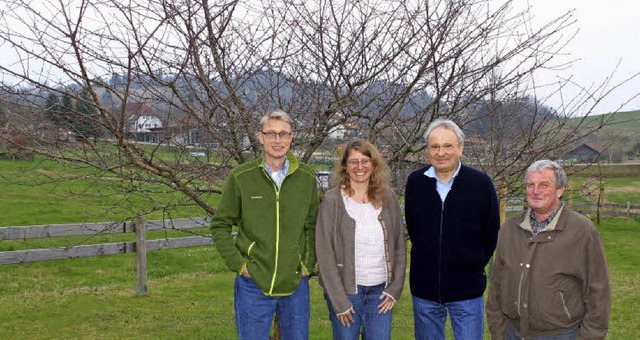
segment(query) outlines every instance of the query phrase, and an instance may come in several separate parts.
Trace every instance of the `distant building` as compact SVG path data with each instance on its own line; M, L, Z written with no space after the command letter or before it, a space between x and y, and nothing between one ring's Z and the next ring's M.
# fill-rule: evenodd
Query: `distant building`
M580 145L566 154L565 159L567 161L582 163L592 163L600 161L605 157L605 148L598 144L594 143L586 143Z
M159 142L164 138L163 125L161 120L150 106L145 103L127 103L125 109L125 120L127 138L133 139L138 141L151 142L155 143Z
M344 114L341 112L335 112L330 119L330 123L332 126L328 133L327 138L334 140L343 140L355 138L359 134L360 130L360 126L355 119L346 119Z

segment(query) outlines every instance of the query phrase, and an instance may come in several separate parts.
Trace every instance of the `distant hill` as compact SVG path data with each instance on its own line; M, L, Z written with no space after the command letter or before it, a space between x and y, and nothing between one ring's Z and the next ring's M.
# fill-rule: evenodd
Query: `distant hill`
M593 126L600 123L603 120L607 122L606 126L599 132L600 135L611 133L621 136L640 138L640 110L633 111L619 112L601 115L597 115L586 117L580 117L572 118L572 121L577 122L583 119L586 124Z
M586 117L576 117L571 119L572 123L577 124L581 123L583 127L591 126L596 127L601 124L605 125L598 131L588 136L581 141L585 143L595 143L605 149L605 155L609 162L617 163L620 162L637 162L640 157L640 109L633 111L626 111Z

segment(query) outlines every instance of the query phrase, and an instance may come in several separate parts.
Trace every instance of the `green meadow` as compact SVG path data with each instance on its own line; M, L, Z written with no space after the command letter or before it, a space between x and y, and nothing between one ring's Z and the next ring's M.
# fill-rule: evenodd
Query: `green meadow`
M0 266L0 338L13 339L187 339L236 339L233 317L233 273L228 272L213 247L203 246L148 252L148 295L137 295L135 254L128 254ZM55 163L0 161L0 206L4 207L0 226L107 221L129 219L132 211L150 204L146 196L133 193L122 194L116 179L96 181L84 176L87 170L71 169ZM613 303L609 339L634 339L640 336L640 220L604 219L598 227L605 245L613 289ZM310 333L312 339L332 339L327 309L316 278L311 279L311 318ZM0 241L0 251L55 246L73 245L85 242L109 242L128 238L123 235L36 240ZM606 178L607 200L616 203L639 203L640 178ZM393 339L413 339L413 320L408 280L404 294L394 309ZM162 205L185 200L181 195L156 190L155 204ZM185 204L171 212L171 216L204 216L196 207ZM167 211L149 209L148 220L166 217ZM167 237L175 234L159 234L154 237ZM585 179L576 179L575 185Z
M173 192L162 186L144 185L121 180L110 174L95 173L86 168L73 168L49 161L14 161L0 160L0 185L2 192L0 199L0 206L5 207L0 226L51 224L130 220L139 212L143 210L146 220L206 215L203 211L194 205L182 194ZM219 196L213 194L208 198L215 204Z

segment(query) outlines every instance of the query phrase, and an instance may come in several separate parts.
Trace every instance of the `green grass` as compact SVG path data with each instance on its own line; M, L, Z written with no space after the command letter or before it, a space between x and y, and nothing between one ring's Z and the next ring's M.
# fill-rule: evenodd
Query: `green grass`
M613 299L610 324L609 339L637 339L640 335L640 298L640 219L628 223L623 219L604 219L599 228L600 233L604 243L610 273Z
M640 131L640 110L631 111L611 113L602 115L595 115L587 117L576 117L571 119L570 122L576 124L581 121L583 127L594 127L598 126L604 121L606 125L597 132L597 136L605 136L626 137L633 141L637 141L639 136L637 132Z
M640 110L634 111L618 112L611 114L612 113L601 115L595 115L584 118L580 117L572 118L572 122L577 122L583 119L586 126L598 126L603 120L609 123L608 125L604 126L600 133L609 132L618 135L622 134L637 135L637 133L640 129Z
M636 204L640 204L640 178L609 178L605 180L605 186L604 197L607 202L622 204L629 202Z
M640 176L634 177L603 178L604 188L604 202L619 204L625 204L629 202L633 204L640 204ZM574 192L573 195L574 200L579 201L596 201L596 197L586 198L580 194L581 187L589 187L594 190L598 190L599 181L592 177L587 178L583 177L573 176L569 180L569 185ZM592 185L586 185L584 184L591 180Z
M0 266L0 338L52 339L57 338L90 339L116 339L125 338L148 339L163 338L236 339L233 317L233 273L229 273L214 248L206 246L148 252L148 296L136 295L135 254L129 254ZM85 221L106 221L102 217L126 218L127 208L106 214L103 209L124 198L117 192L103 198L94 193L104 189L97 182L60 181L50 184L33 186L52 176L75 176L83 171L48 162L0 162L0 184L4 188L0 203L3 208L2 226L59 223L75 223ZM609 339L631 339L640 337L640 285L640 219L628 224L622 219L605 219L599 227L606 249L613 290L613 303ZM7 250L132 240L130 235L101 235L89 237L68 237L40 240L21 240L0 242L0 251ZM311 321L310 330L312 339L331 339L331 332L326 305L316 279L311 280ZM413 319L408 280L402 297L394 309L393 339L413 339ZM637 191L625 189L639 186L637 179L608 179L606 189L628 193L610 199L628 199L638 204ZM179 232L149 234L149 238L184 236ZM137 196L130 196L134 201L133 205L143 205L148 202ZM75 193L84 189L87 195L76 198ZM447 338L452 338L449 328Z
M143 211L147 219L158 219L173 217L206 216L205 212L193 204L183 195L160 185L133 185L110 176L92 174L90 169L74 168L49 161L12 161L0 160L0 185L3 189L0 198L0 206L12 208L3 210L3 217L0 221L0 226L30 225L131 220L138 212ZM204 198L215 205L220 195L213 194Z
M89 339L98 338L137 338L141 339L164 338L235 339L232 304L234 274L227 271L213 247L194 247L180 249L149 252L149 295L136 296L135 261L133 254L0 266L0 332L4 338L28 338L32 339L65 338ZM637 323L640 313L640 220L629 224L621 220L607 219L599 228L605 244L613 288L613 304L609 339L631 339L640 336L640 327ZM312 303L310 331L313 339L331 339L331 334L326 305L316 279L311 280ZM407 282L402 297L394 310L393 339L413 339L413 320L410 295Z

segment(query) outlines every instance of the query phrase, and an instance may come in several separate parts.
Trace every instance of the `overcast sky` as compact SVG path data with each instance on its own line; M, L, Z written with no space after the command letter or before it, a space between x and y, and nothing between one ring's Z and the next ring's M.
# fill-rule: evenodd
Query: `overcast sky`
M565 50L569 54L566 59L578 59L571 69L561 72L545 73L536 75L536 83L546 83L557 81L559 77L563 79L570 78L579 85L586 88L599 85L614 73L609 84L620 83L629 77L640 72L640 26L637 22L638 10L637 0L515 0L516 6L525 6L530 3L534 23L542 24L575 8L574 16L577 21L576 26L579 30L578 34ZM608 113L614 111L623 111L640 110L640 96L628 101L640 92L640 75L614 91L594 109L594 114ZM554 94L546 103L556 108L561 107L560 95ZM565 100L575 97L576 89L565 88L562 93ZM544 93L538 93L539 96L544 96ZM584 112L573 112L579 114L584 114Z
M536 22L548 21L574 8L579 31L575 39L566 47L572 58L579 59L571 69L560 74L564 77L573 76L574 80L583 86L588 87L592 84L601 84L615 69L617 64L620 63L612 79L612 83L618 83L632 75L640 72L640 26L637 21L639 7L637 0L528 0L532 8L532 13L536 18ZM640 110L640 96L634 99L619 110L620 106L640 91L640 76L612 93L607 100L597 106L593 113L598 114L606 113L618 110L623 111ZM560 103L559 95L551 99L551 104ZM552 79L552 75L543 75ZM526 4L527 0L519 0Z

